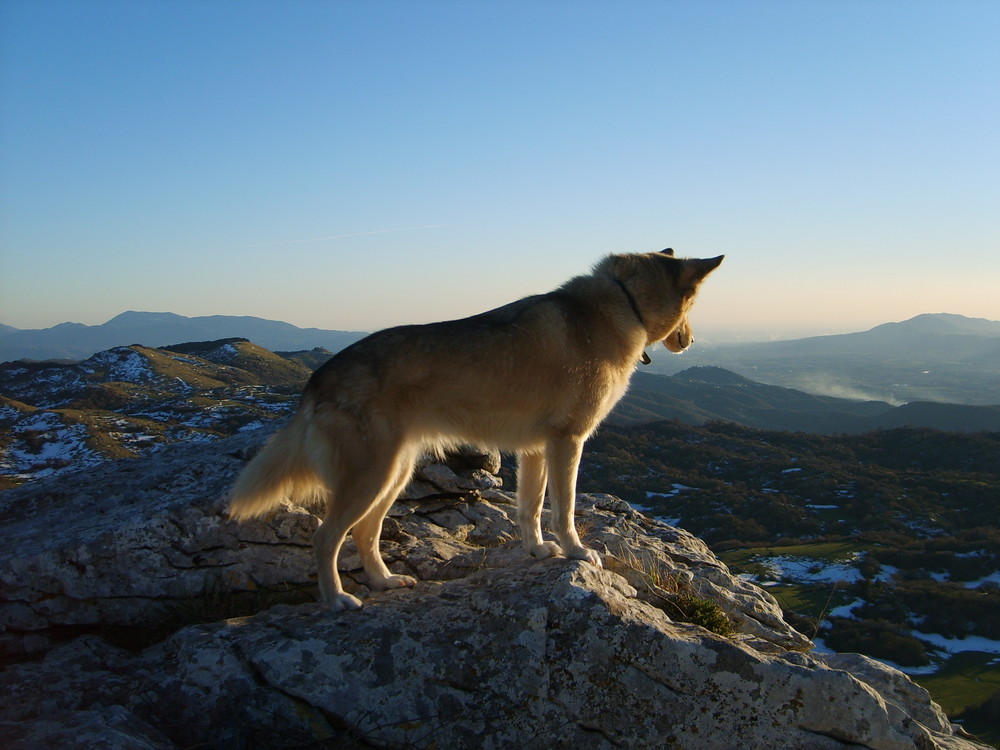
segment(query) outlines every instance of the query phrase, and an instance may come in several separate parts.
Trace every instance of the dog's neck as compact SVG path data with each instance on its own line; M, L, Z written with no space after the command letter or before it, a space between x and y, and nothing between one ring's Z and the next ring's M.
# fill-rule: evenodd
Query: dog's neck
M633 312L639 323L644 329L646 328L644 318L634 297L625 284L619 279L615 277L615 281L625 296ZM640 362L645 365L650 364L651 360L648 354L643 350Z
M645 329L645 321L634 297L625 284L619 279L615 278L614 280L625 296L633 312L641 326Z

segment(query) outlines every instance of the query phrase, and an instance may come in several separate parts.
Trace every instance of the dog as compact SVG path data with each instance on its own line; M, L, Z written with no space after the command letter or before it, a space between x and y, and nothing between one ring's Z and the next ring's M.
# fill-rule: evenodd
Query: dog
M389 508L410 479L416 460L427 450L440 452L461 444L488 446L517 454L518 519L524 551L538 559L560 555L602 566L598 553L582 544L574 525L576 481L583 444L624 394L639 360L649 361L644 348L660 341L672 352L683 352L693 341L688 316L701 283L725 258L681 259L670 249L651 253L609 255L588 274L573 278L558 289L464 319L391 328L373 334L345 348L316 370L306 385L298 410L241 472L229 497L229 515L239 521L267 514L284 500L325 505L325 516L313 539L322 601L335 611L361 608L361 600L344 591L337 566L339 551L351 530L370 585L377 589L414 586L415 578L391 573L378 551L382 525ZM541 512L546 487L550 498L552 526L558 543L542 539Z

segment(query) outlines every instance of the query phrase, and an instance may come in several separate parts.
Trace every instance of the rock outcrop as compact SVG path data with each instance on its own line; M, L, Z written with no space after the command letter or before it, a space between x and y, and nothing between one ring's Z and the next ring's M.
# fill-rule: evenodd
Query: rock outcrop
M262 436L250 433L212 444L170 446L150 458L119 462L45 480L0 495L0 516L5 544L0 556L0 639L9 663L0 674L0 738L4 747L217 748L273 747L606 748L978 748L956 734L939 708L903 674L859 655L809 655L810 641L787 625L772 597L731 574L703 543L685 532L643 516L613 496L580 496L578 521L583 537L604 556L605 570L567 559L530 560L520 551L512 496L499 488L496 455L472 455L425 467L386 520L382 547L390 569L418 577L416 589L371 593L350 544L340 558L347 587L366 602L361 612L331 613L316 603L310 536L320 521L309 510L290 506L270 520L237 527L224 516L225 492Z

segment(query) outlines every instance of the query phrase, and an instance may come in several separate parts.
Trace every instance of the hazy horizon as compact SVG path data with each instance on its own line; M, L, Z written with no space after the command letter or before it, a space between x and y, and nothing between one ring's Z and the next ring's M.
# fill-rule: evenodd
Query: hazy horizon
M606 253L675 249L680 256L728 256L701 294L691 321L704 340L713 331L765 336L850 332L935 311L1000 319L996 290L1000 274L1000 4L970 0L863 3L765 1L479 2L276 2L211 0L140 3L115 1L5 0L0 15L0 321L20 329L46 328L72 319L94 326L125 310L168 310L184 315L249 315L323 329L361 330L463 317L553 288L588 269Z
M862 332L883 324L903 321L881 321L855 328L848 327L806 328L793 326L773 329L753 328L744 329L730 328L697 327L694 332L696 341L705 344L755 343L769 341L779 341L828 335ZM91 326L99 326L125 313L133 312L155 314L174 314L189 318L202 316L187 315L171 310L125 310L98 322L71 319L58 322L55 326L67 323ZM277 321L291 324L304 329L315 328L327 330L371 333L381 329L378 327L345 328L336 326L329 328L317 325L301 325L287 321ZM225 313L208 313L207 316L238 317ZM54 326L26 329L10 326L19 330L43 330ZM257 315L248 315L244 317L261 318L267 320L276 320ZM922 314L954 314L943 310L936 313L919 313ZM0 325L12 325L6 321L0 320Z

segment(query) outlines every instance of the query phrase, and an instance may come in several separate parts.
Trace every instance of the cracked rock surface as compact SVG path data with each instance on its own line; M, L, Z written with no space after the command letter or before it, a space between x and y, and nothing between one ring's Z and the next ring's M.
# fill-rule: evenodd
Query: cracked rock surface
M9 663L0 674L0 743L4 748L71 747L144 748L360 747L535 748L972 748L980 746L957 736L938 706L902 673L858 655L808 655L811 643L784 622L773 597L730 573L702 542L685 532L647 518L613 496L580 496L578 524L587 543L602 553L605 569L566 559L531 560L520 551L512 496L499 489L494 455L425 467L386 520L381 549L391 569L418 577L417 588L371 593L350 543L340 558L346 586L364 600L364 610L334 614L315 603L311 535L319 520L306 509L291 506L267 520L237 527L224 516L225 492L262 438L258 432L211 444L170 447L149 458L115 463L38 482L0 495L0 517L5 543L0 556L0 641ZM207 599L223 609L230 599L299 590L310 603L280 604L251 615L186 626L125 651L98 636L109 628L152 627ZM727 638L678 619L665 599L669 587L713 601L727 614L735 632Z

